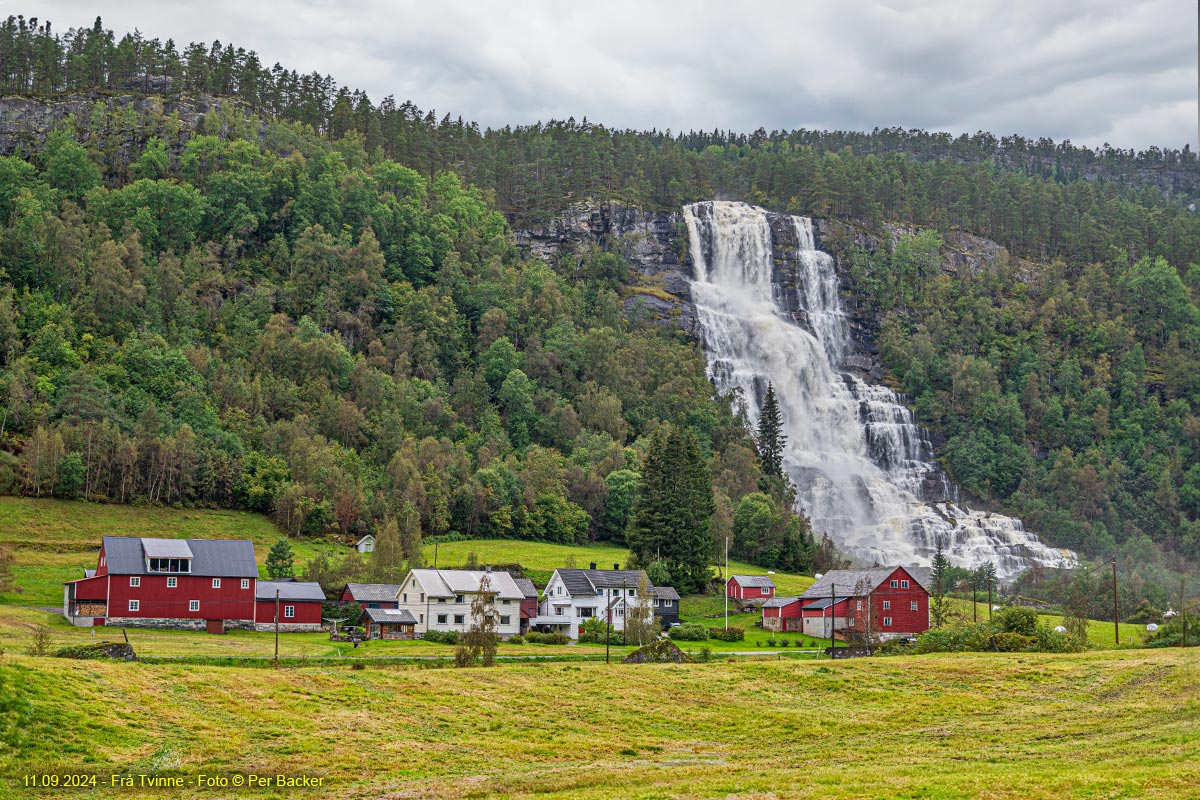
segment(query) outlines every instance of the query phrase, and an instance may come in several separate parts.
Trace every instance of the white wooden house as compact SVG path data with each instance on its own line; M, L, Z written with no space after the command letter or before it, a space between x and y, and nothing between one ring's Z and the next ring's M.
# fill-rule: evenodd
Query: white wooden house
M398 608L409 612L417 621L415 632L419 638L428 630L468 632L475 623L471 610L472 601L478 596L481 582L486 577L489 583L497 618L496 633L504 639L521 631L521 603L526 595L507 572L454 570L416 569L411 571L397 592Z
M648 604L657 611L656 597L652 588L649 598L638 598L638 587L645 574L640 570L609 570L598 570L593 562L590 569L556 569L548 582L537 616L531 622L532 627L550 632L565 633L573 639L578 639L581 625L591 618L607 619L610 611L613 630L623 630L627 610L635 604Z

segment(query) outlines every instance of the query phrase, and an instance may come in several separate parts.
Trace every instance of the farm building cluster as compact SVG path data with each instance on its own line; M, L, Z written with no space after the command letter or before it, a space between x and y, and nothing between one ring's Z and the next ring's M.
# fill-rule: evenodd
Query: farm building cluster
M237 629L301 632L322 630L326 598L319 584L292 579L260 580L252 541L103 537L96 568L64 585L63 615L77 626L107 625L204 630L215 634ZM652 585L643 570L599 569L594 561L587 569L565 568L555 569L541 594L531 580L499 570L412 569L401 584L347 583L339 598L341 604L357 603L363 611L356 623L370 639L420 639L429 631L465 633L476 624L471 606L485 592L495 613L495 631L502 639L536 630L561 634L577 639L586 621L601 618L619 632L634 609L649 610L664 628L679 622L679 595L673 587ZM824 575L799 597L779 597L770 576L731 575L726 582L726 596L741 607L761 609L761 624L766 630L803 633L820 639L869 631L878 640L914 636L929 628L928 570L896 567L865 570L837 570Z

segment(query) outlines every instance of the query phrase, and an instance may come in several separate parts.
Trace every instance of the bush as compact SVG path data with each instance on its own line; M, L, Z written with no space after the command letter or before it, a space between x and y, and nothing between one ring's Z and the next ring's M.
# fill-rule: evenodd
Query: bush
M510 644L522 645L525 644L525 639L522 635L518 634L510 637L507 641Z
M678 641L705 641L709 638L710 632L709 628L699 623L685 623L676 627L672 627L669 632L670 639Z
M755 640L755 645L760 648L764 646L762 640Z
M716 640L727 642L743 641L745 637L745 632L743 628L731 627L727 630L722 628L714 628L709 630L709 637Z
M560 645L569 644L571 640L568 635L560 633L549 633L531 632L525 635L525 641L529 643L539 644Z
M780 640L780 646L785 648L790 646L791 643L790 640L783 639L785 640Z
M992 637L997 649L1002 652L1026 652L1032 650L1036 644L1036 639L1033 637L1011 632L1001 632Z
M1002 609L995 614L991 624L1003 632L1020 634L1024 636L1033 636L1037 633L1038 623L1037 612L1032 608L1017 606L1011 606Z
M582 630L579 636L579 643L605 643L606 639L611 644L623 644L623 635L621 631L609 630L608 624L597 616L583 621Z
M772 648L777 646L777 642L773 639L769 639L768 641L767 639L767 646Z
M458 645L460 640L458 631L444 631L428 630L424 635L424 640L430 642L452 645Z

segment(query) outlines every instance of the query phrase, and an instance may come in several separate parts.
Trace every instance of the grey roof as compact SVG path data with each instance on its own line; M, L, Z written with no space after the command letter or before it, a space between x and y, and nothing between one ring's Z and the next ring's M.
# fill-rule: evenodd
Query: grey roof
M539 593L532 580L525 578L514 578L514 583L520 588L527 599L538 599Z
M279 589L279 600L284 601L317 601L324 602L326 598L320 584L315 582L303 582L292 580L281 580L277 581L257 581L256 586L256 600L275 600L275 590Z
M665 586L663 587L652 587L653 594L656 599L677 601L681 598L674 587Z
M731 575L730 580L736 579L740 586L747 588L775 588L775 584L768 576L762 575Z
M781 608L791 604L801 599L797 597L783 597L777 596L766 600L762 607L765 608Z
M401 586L390 584L376 584L348 583L347 586L355 602L396 602Z
M645 573L641 570L612 570L566 569L556 569L570 596L594 596L600 588L636 588Z
M366 541L369 540L373 542L375 541L375 537L371 534L366 534L357 541L356 544L361 544Z
M849 597L839 596L832 598L827 597L815 600L807 601L803 604L803 609L823 610L828 608L836 603L850 599Z
M458 594L477 593L482 580L487 576L492 590L497 598L521 600L526 596L508 572L500 571L414 569L411 574L429 597L451 597Z
M96 569L90 569L84 568L84 578L86 579L95 577Z
M193 554L186 540L155 538L140 538L144 553L147 558L164 558L187 559L193 558Z
M828 598L832 595L853 597L862 594L861 586L869 586L872 591L901 567L892 566L857 570L832 570L824 575L801 595L805 599ZM924 589L925 585L913 572L913 568L904 567L905 571Z
M387 624L416 625L417 621L409 611L404 609L391 609L369 608L364 610L364 614L376 623Z
M246 540L223 540L187 539L179 541L185 542L192 555L191 575L218 577L259 577L252 541ZM119 575L147 575L145 552L143 548L144 539L128 537L106 537L102 538L109 573ZM154 542L160 542L165 540L148 540Z
M932 569L930 567L918 566L909 567L903 567L910 576L921 584L927 591L931 590L933 583Z

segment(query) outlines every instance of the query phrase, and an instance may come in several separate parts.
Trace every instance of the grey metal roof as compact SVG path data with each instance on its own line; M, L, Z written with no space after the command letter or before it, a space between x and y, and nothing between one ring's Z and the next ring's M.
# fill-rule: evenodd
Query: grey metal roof
M828 598L832 595L854 597L862 594L862 587L868 587L872 591L877 588L897 570L902 567L892 566L857 570L831 570L805 591L801 596L806 599ZM924 589L925 585L906 566L904 570Z
M188 559L193 558L193 554L186 540L155 538L140 538L144 553L147 558L165 558Z
M598 589L627 587L636 588L645 573L641 570L615 570L561 569L556 570L570 595L575 596L584 596L595 595Z
M762 575L731 575L730 580L736 579L740 586L747 588L775 588L775 584L768 576Z
M355 602L397 602L400 585L383 584L348 583L347 586Z
M84 578L86 579L95 577L96 569L90 569L84 568Z
M376 623L385 624L415 625L417 622L416 618L406 609L391 609L369 608L364 610L364 614Z
M259 577L252 541L246 540L223 540L187 539L179 541L185 542L192 555L191 575L218 577ZM148 575L142 539L129 537L106 537L102 540L109 573L119 575Z
M484 577L488 578L492 592L499 598L521 600L526 596L509 573L504 571L415 569L410 572L429 597L450 597L460 594L478 593L480 584Z
M806 601L803 605L803 609L823 610L828 608L836 603L851 599L848 597L837 596L833 598L826 597L821 599Z
M781 608L796 602L801 598L795 597L782 597L776 596L765 601L762 607L765 608Z
M514 583L521 589L526 599L536 599L539 595L538 591L533 581L527 578L514 578Z
M318 582L303 582L292 580L282 580L278 581L256 581L256 600L275 600L275 590L279 589L279 600L284 601L325 601L325 595Z
M665 586L663 587L652 587L653 594L656 599L677 601L681 598L674 587Z

